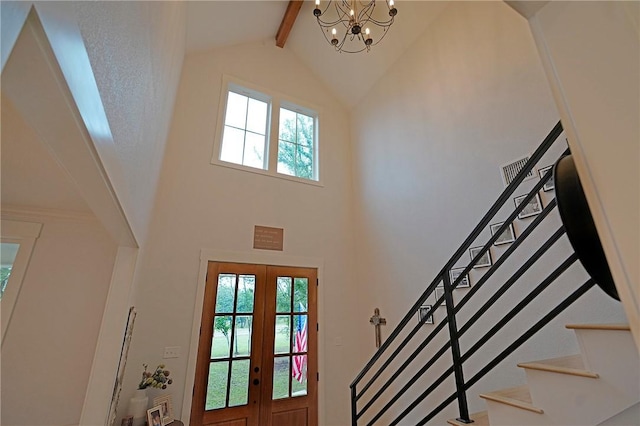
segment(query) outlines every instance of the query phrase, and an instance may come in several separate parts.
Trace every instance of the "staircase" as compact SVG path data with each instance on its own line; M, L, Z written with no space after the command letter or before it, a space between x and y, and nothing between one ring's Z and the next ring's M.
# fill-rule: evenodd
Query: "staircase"
M479 395L486 403L488 410L470 415L476 426L509 426L577 425L582 426L607 424L608 425L640 425L640 376L639 372L640 360L628 325L616 324L600 324L596 325L566 325L568 329L573 329L578 339L580 354L517 364L526 371L527 384L517 387L499 390ZM454 420L448 420L449 425L461 426L465 423Z
M598 326L570 325L577 337L580 354L517 364L526 372L527 384L480 395L488 407L487 412L470 414L467 393L480 394L476 386L490 373L504 362L506 366L516 364L524 354L515 352L546 327L562 327L554 320L597 285L615 300L616 296L605 283L610 275L594 225L576 228L576 224L589 225L590 217L587 204L576 195L583 195L577 174L568 173L568 149L564 150L561 123L557 123L443 267L350 385L352 425L415 426L446 423L456 404L459 415L449 424L504 425L581 425L617 426L640 425L640 360L628 327L619 325ZM535 172L555 163L553 181L551 172ZM586 260L597 251L601 255ZM539 181L529 176L541 175ZM583 209L571 210L581 204Z

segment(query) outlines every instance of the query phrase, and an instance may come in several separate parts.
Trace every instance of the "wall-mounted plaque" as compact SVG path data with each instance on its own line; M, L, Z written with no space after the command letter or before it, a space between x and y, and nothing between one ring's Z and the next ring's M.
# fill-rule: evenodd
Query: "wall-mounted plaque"
M254 240L253 249L259 249L283 251L283 238L284 228L277 228L261 226L256 225L254 228Z

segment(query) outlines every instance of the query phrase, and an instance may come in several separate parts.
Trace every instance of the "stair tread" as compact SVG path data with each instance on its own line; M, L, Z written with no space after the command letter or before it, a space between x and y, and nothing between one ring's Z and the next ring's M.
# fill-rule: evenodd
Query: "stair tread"
M629 324L619 323L614 323L610 324L569 324L565 325L565 328L570 329L577 329L598 330L617 330L630 331L630 327Z
M519 387L508 388L479 395L481 398L509 405L536 413L543 414L543 410L532 405L532 401L528 385L518 386Z
M490 426L489 419L487 411L483 411L476 413L470 414L470 419L474 421L470 425L477 426ZM446 422L454 426L468 426L469 424L464 423L454 419L451 419Z
M581 355L571 355L562 357L516 364L521 368L558 373L591 378L599 378L598 374L584 369L584 364Z

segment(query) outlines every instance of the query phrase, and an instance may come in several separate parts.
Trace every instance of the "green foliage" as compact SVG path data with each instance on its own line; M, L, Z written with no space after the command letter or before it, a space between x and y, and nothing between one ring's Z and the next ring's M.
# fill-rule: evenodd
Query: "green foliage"
M9 277L11 273L11 267L4 267L0 268L0 299L4 293Z
M282 109L281 110L280 133L278 151L278 171L300 177L309 179L313 179L314 129L314 118Z

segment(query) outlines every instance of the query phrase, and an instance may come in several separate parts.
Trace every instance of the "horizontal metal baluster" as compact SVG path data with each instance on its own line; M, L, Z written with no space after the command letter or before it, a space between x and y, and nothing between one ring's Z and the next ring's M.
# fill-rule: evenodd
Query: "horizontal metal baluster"
M447 350L450 346L450 343L448 342L437 352L431 358L402 388L401 390L397 392L395 396L380 410L374 418L376 420L382 415L423 375Z
M531 234L542 221L556 206L556 201L553 199L522 233L497 260L474 286L470 288L468 292L456 306L456 314L493 274L511 255L525 240L528 235ZM503 232L499 230L495 235L499 235ZM509 222L505 222L507 225Z
M438 275L438 277L444 276L457 261L470 245L486 227L490 221L506 202L520 184L525 179L526 175L550 148L562 132L563 128L560 120L545 138L541 144L534 152L525 166L516 176L512 182L508 185L464 242L445 265ZM415 314L418 309L432 292L437 283L437 279L432 282L405 316L383 344L352 382L350 387L356 386L368 371L374 366L376 362L398 336L402 330Z
M540 284L519 303L502 318L461 357L461 363L467 361L471 355L477 351L481 347L525 307L577 260L577 254L573 253L559 266Z
M545 254L552 245L565 233L564 228L561 227L535 252L530 259L526 262L496 291L493 294L475 313L464 325L460 330L459 334L462 335L500 298L504 295L507 290L516 283L519 278L524 275L529 268L541 257Z
M453 366L451 366L430 386L414 400L414 402L407 407L403 412L390 423L390 426L395 426L425 398L434 390L449 376L453 373ZM369 423L369 426L373 423Z
M368 409L406 368L415 358L435 337L439 331L441 331L444 326L447 322L446 316L418 347L406 360L390 379L382 386L363 408L358 415L358 418ZM442 350L446 350L448 345L445 346ZM418 325L422 327L422 324Z
M576 290L560 304L543 317L524 334L505 349L475 375L467 381L466 386L468 390L471 387L485 375L536 333L546 325L554 318L583 295L596 284L593 279L589 279L580 287Z

